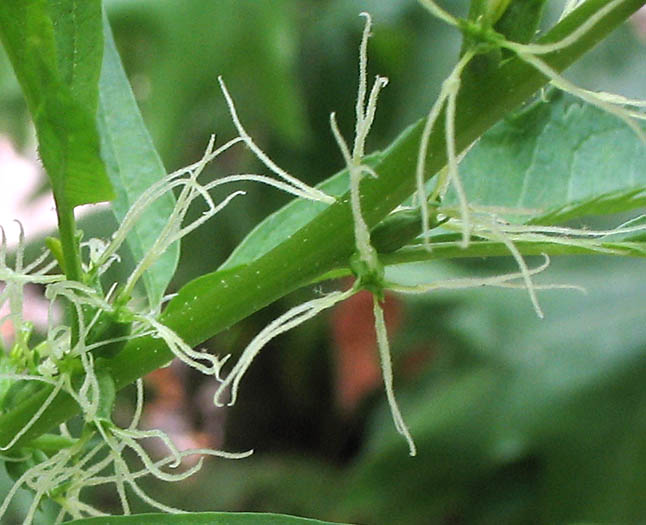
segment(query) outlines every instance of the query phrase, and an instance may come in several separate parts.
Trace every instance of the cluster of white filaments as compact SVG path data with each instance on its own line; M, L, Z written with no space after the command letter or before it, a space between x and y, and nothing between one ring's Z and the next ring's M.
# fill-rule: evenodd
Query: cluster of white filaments
M546 269L550 262L546 255L544 263L532 269L527 265L515 242L549 242L589 248L597 245L588 241L611 234L636 232L645 229L642 224L624 226L608 232L596 232L564 228L512 225L498 218L493 211L469 204L458 171L458 165L465 152L458 152L455 143L456 102L460 87L462 73L477 53L467 49L443 84L439 96L426 119L421 138L416 169L417 203L421 211L423 245L430 250L430 216L428 203L444 196L452 184L458 197L459 209L437 208L448 220L443 227L449 229L456 228L462 232L462 248L468 247L471 236L503 244L516 261L519 272L480 278L454 279L413 286L384 281L383 287L403 294L417 294L439 289L457 289L487 286L526 289L537 316L544 317L535 291L547 289L581 289L575 286L554 284L536 285L531 278ZM377 76L369 94L367 82L367 47L371 26L370 15L361 13L366 19L359 55L359 84L356 105L355 137L351 150L339 131L334 112L330 118L332 131L344 158L350 177L350 200L354 224L356 251L367 272L379 273L380 265L376 251L370 242L370 232L362 214L360 202L360 182L364 175L378 177L374 169L364 163L365 141L374 120L379 92L388 82L386 78ZM645 103L603 93L594 93L575 87L546 65L537 55L563 49L577 40L618 4L615 0L599 11L577 30L560 42L547 45L524 45L506 41L502 44L550 78L557 87L569 91L625 120L641 137L642 131L632 120L644 115L623 106L644 107ZM361 289L360 277L354 287L345 292L336 292L311 300L288 311L269 325L248 345L215 394L215 401L219 406L230 389L230 405L237 399L240 380L264 345L278 335L304 322L324 310L349 297ZM396 428L406 439L411 456L416 454L415 445L395 400L392 369L387 333L379 297L374 292L373 309L380 359L387 398ZM429 198L425 184L427 176L426 161L430 136L444 108L447 167L439 173L437 183ZM455 26L459 25L457 19L430 0L420 0L435 16ZM611 247L598 247L600 253L614 253ZM571 1L565 9L574 9L576 3Z
M0 322L10 321L15 337L10 347L10 354L3 356L5 365L0 373L0 381L33 382L51 386L33 417L0 450L7 451L18 445L18 457L14 451L4 458L10 462L23 462L25 468L0 507L0 518L5 514L18 489L28 488L36 495L23 523L31 524L44 497L57 502L61 508L57 523L69 516L75 519L105 514L80 500L82 488L112 483L116 488L124 514L131 513L126 488L157 509L167 512L182 512L157 501L145 493L136 482L147 474L166 481L180 481L197 472L202 466L201 458L194 466L174 472L188 455L217 456L235 459L248 456L251 452L231 453L207 449L179 451L163 431L138 430L143 404L143 388L140 380L137 384L137 408L131 424L126 428L120 428L111 421L110 414L114 393L95 367L95 352L100 347L148 335L162 339L178 359L205 374L219 379L220 368L226 359L195 350L173 331L155 319L162 306L150 304L145 311L139 311L128 301L142 276L170 246L219 212L244 191L234 191L218 203L209 194L214 187L237 182L252 181L268 185L301 198L328 203L335 202L332 197L303 183L276 165L256 144L242 126L230 94L220 77L219 81L238 136L215 149L215 138L211 137L203 157L197 162L164 177L141 194L108 242L92 239L85 243L90 260L82 266L88 274L101 275L119 258L118 252L146 209L155 201L170 192L176 192L176 203L161 232L131 273L123 287L115 294L116 285L104 296L99 289L67 279L61 274L51 274L57 263L51 260L47 250L31 264L24 265L24 234L21 226L13 269L8 263L5 231L1 227L0 264L0 279L5 285L0 291L0 306L7 304L9 312ZM66 444L49 456L37 457L35 449L21 447L18 443L40 418L61 391L70 395L79 405L85 424L81 437L73 437L66 425L61 425L57 437L65 438ZM245 144L275 176L252 174L236 174L201 183L199 177L208 163L238 143ZM23 287L29 284L45 286L45 298L50 302L47 339L32 349L27 343L33 326L23 318ZM133 324L129 335L96 341L91 340L91 331L105 314L120 315ZM78 325L76 334L67 326L58 324L55 306L62 301L73 309ZM171 453L161 460L152 460L139 440L159 438ZM199 198L206 203L206 211L190 223L184 224L189 207ZM132 472L123 458L125 449L133 451L143 466Z
M60 434L69 444L51 456L25 471L17 480L7 495L0 509L0 517L4 514L17 491L22 488L29 489L35 494L23 523L32 523L40 504L45 497L59 504L60 510L55 523L60 523L68 516L75 520L90 516L107 516L104 512L82 501L81 496L82 489L110 484L115 485L124 514L130 514L130 507L126 487L142 500L161 511L175 513L183 511L163 504L151 497L138 485L137 480L149 475L168 482L178 482L200 471L204 455L236 459L247 457L252 451L237 454L207 449L194 449L179 451L168 437L161 430L145 431L137 429L143 409L143 385L141 379L137 383L137 406L131 423L126 429L120 428L108 420L98 417L88 420L83 434L78 438L73 438L65 425L61 425ZM169 449L169 455L159 460L153 460L137 440L159 438ZM166 467L177 468L187 456L201 455L196 464L180 472L174 473L162 469ZM131 449L141 461L142 467L132 471L123 457L125 449ZM6 461L25 461L31 457L10 458Z
M406 438L411 456L416 454L416 447L395 400L391 357L381 301L383 289L416 294L443 288L457 289L484 286L525 288L538 315L542 316L535 290L562 286L533 284L532 277L547 268L549 260L534 268L528 267L515 243L523 241L589 246L587 240L644 229L643 224L627 224L613 231L599 232L552 227L510 225L488 210L469 204L457 170L462 152L457 151L455 137L456 102L463 72L477 52L467 49L443 85L438 98L428 114L421 136L416 171L416 202L422 214L422 244L430 250L430 217L426 187L428 143L438 119L443 113L447 164L430 195L431 202L444 195L451 184L459 197L457 208L437 208L448 219L443 227L462 233L461 247L468 247L471 237L502 243L517 262L519 272L483 278L455 279L411 286L384 281L381 265L361 210L360 189L363 176L378 177L378 173L365 163L365 142L374 120L380 91L389 81L378 75L369 91L367 79L367 48L371 27L370 15L362 13L366 20L359 52L359 80L353 145L351 149L339 130L333 113L329 120L350 176L350 195L356 252L360 265L354 287L312 299L287 311L262 330L243 351L237 363L221 378L225 359L194 350L180 336L157 320L162 305L151 303L145 311L137 311L128 301L138 281L169 247L216 214L244 192L236 190L217 203L209 192L217 186L246 180L266 184L298 197L332 204L335 199L316 189L309 187L276 165L257 145L243 127L223 79L218 79L238 135L216 149L213 136L201 160L164 177L145 191L134 204L109 242L88 241L89 261L83 270L101 276L118 258L118 251L149 205L170 191L177 194L176 205L159 235L117 294L113 288L106 296L94 288L50 273L57 263L48 261L48 251L28 266L24 264L24 238L22 227L13 269L8 264L4 229L0 249L0 306L7 303L9 312L0 322L11 321L15 335L11 351L0 374L2 380L49 385L49 390L32 419L0 449L8 452L20 441L61 391L77 401L85 423L82 434L75 437L64 424L55 435L67 444L42 459L35 449L22 448L18 457L12 449L7 461L29 461L35 464L23 471L0 507L0 519L19 489L28 488L36 495L23 523L31 524L43 498L55 500L61 507L57 521L104 515L100 510L81 501L83 488L108 484L115 485L124 514L131 513L127 490L161 511L180 512L153 499L136 482L146 474L168 481L180 481L200 470L201 460L189 469L174 472L188 455L242 458L252 452L236 454L204 449L180 451L163 432L138 430L143 406L143 385L138 380L135 415L126 429L112 423L109 412L115 392L110 392L110 380L95 369L95 352L98 347L147 335L162 339L177 359L221 382L213 398L216 405L236 402L241 379L260 350L275 337L299 325L367 287L363 278L371 279L374 320L387 400L397 431ZM547 44L521 44L505 41L498 43L547 76L554 85L623 119L642 137L644 133L633 119L645 117L640 111L646 104L614 95L594 93L574 86L539 57L571 46L623 0L614 0L594 14L582 26L559 42ZM239 142L247 146L273 175L236 174L203 183L198 179L208 163ZM43 285L50 304L49 328L46 340L33 349L27 344L32 325L23 318L23 287L28 284ZM100 341L91 340L90 333L102 314L123 315L132 323L131 334ZM57 323L53 308L61 300L72 307L79 325L75 332ZM138 441L152 438L160 439L170 452L166 458L154 461ZM459 26L458 20L431 0L419 0L432 14L452 25ZM195 200L202 200L208 208L200 217L185 225L186 214ZM122 457L127 448L142 462L139 470L131 470ZM572 9L581 2L569 0L565 9ZM598 251L612 253L611 246Z
M362 13L366 20L360 47L359 62L359 83L356 107L355 135L352 151L342 136L336 123L335 114L331 114L330 120L333 133L345 160L350 177L350 196L355 236L356 252L368 272L379 272L380 265L376 251L370 241L370 232L361 212L359 186L364 173L376 178L377 173L364 163L365 149L365 142L374 120L379 92L388 82L386 78L377 76L369 95L367 87L367 46L371 28L371 17L366 13ZM222 404L221 398L231 389L229 405L235 402L240 381L253 360L265 344L278 335L306 321L319 313L352 296L361 289L361 280L357 279L355 286L344 292L334 292L307 302L293 308L274 321L259 333L243 352L238 362L234 366L216 392L215 399L216 404ZM415 445L396 402L394 394L392 366L384 316L379 299L375 294L373 304L375 326L384 382L388 401L396 428L408 442L410 455L416 455Z
M365 266L365 271L375 275L380 272L380 265L376 251L371 243L369 229L362 215L360 203L360 183L364 173L376 177L376 172L364 164L365 141L373 123L379 90L387 84L387 79L377 76L366 103L367 83L367 43L371 33L371 19L368 13L362 13L366 20L360 50L359 73L359 84L356 107L355 136L351 155L347 145L338 128L333 113L331 117L331 124L334 135L345 159L350 176L350 192L354 225L356 249L360 260ZM373 291L373 314L383 378L388 401L396 429L407 440L410 456L416 455L416 448L411 435L404 421L394 395L393 376L390 351L383 310L378 294ZM356 284L360 285L360 274Z

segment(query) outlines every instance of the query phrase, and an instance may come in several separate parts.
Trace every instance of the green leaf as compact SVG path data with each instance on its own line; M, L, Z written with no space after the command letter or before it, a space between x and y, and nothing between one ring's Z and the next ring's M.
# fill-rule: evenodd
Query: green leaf
M70 87L74 98L93 112L96 111L98 99L98 83L101 70L103 47L101 9L101 0L48 0L49 8L54 25L57 51L58 70L64 83Z
M273 249L299 229L313 219L329 205L323 203L297 198L287 204L261 221L243 240L234 250L226 261L221 265L220 270L228 269L243 264L247 264ZM348 170L342 170L318 185L317 188L335 197L339 197L345 193L349 186Z
M97 380L100 392L99 403L96 416L98 420L102 420L112 422L111 418L116 396L116 391L114 381L108 372L104 370L100 370L97 374Z
M68 88L57 82L53 77L47 88L57 92L47 93L34 119L39 143L39 152L51 182L57 205L72 208L80 205L108 201L114 197L112 187L106 174L103 162L100 156L99 138L94 117L73 98Z
M108 174L117 193L117 197L112 203L112 211L120 223L132 205L145 190L165 176L166 172L143 121L114 43L109 24L106 18L104 22L105 34L104 62L100 82L99 110L97 118L102 142L102 151ZM140 260L150 248L163 228L174 207L175 201L172 192L168 192L148 206L126 240L135 260ZM158 305L175 271L179 256L179 243L174 243L145 274L143 278L150 306Z
M0 411L4 406L4 400L15 381L7 377L5 374L11 374L16 373L16 367L9 357L4 348L1 349L3 353L0 359Z
M32 114L35 113L43 97L43 73L48 74L46 70L55 71L56 63L56 52L54 38L53 24L47 13L47 5L45 0L8 0L0 3L0 38L13 66Z
M511 0L471 0L468 18L473 21L489 25L495 23L503 14L508 7Z
M516 221L546 224L555 223L586 215L614 213L634 209L646 204L646 171L642 170L646 162L646 147L632 130L620 119L571 96L554 92L549 103L538 101L519 114L509 117L492 128L471 150L461 165L461 175L469 201L475 205L525 209L529 214L513 217ZM448 196L446 203L456 202L455 196Z
M0 3L0 37L11 61L33 117L39 141L39 151L52 185L58 207L69 209L79 205L110 200L113 196L111 185L106 175L100 155L98 135L95 122L96 100L90 83L100 65L100 54L92 53L78 57L73 56L76 47L91 49L101 44L102 34L92 29L100 15L100 2L93 0L80 8L83 16L61 26L58 19L51 16L63 16L66 9L75 12L78 7L72 0L57 3L52 9L46 0L8 0ZM81 91L87 93L80 98L75 97ZM81 67L78 60L86 61Z
M332 525L332 522L325 522L317 520L277 514L261 513L240 513L218 512L208 513L193 513L172 515L155 513L147 514L141 514L130 516L106 517L83 519L65 523L72 525L154 525L158 524L181 525L283 525Z

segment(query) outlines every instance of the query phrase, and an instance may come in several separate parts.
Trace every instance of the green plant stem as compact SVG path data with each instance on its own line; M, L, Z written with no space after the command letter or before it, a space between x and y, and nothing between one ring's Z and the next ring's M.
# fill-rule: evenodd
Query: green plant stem
M174 330L191 345L196 345L275 300L312 281L318 276L341 266L345 266L354 249L353 222L347 194L286 241L265 255L247 265L201 277L184 287L163 313L160 320ZM457 101L456 148L461 152L499 120L530 97L548 81L544 76L519 59L512 59L482 77L470 76L463 84ZM362 185L361 205L367 225L372 228L415 190L414 174L418 147L424 119L409 127L384 153L383 159L375 168L379 175L378 179L366 179ZM167 363L173 356L160 339L144 337L130 341L108 365L117 390ZM567 48L543 57L546 63L559 72L565 69L643 5L646 0L625 0L575 43ZM74 415L79 409L68 396L60 395L17 444L31 440ZM589 0L551 30L541 41L545 43L558 41L584 23L590 16L612 0ZM0 443L7 443L26 422L37 406L35 398L28 402L30 406L20 406L0 418ZM430 138L427 163L427 177L431 177L446 164L443 118L440 116Z
M58 223L58 227L63 255L64 270L67 280L82 281L82 273L79 243L76 234L76 225L73 208L55 198ZM73 345L78 341L78 335L79 325L77 312L73 305L68 304L66 310L66 318L70 325L71 331L71 339Z
M76 226L73 209L57 201L56 206L57 213L59 234L63 253L64 271L68 280L81 281L82 274L79 247L78 241L76 237Z
M393 253L379 254L379 261L385 266L445 259L468 258L507 257L511 255L507 246L500 242L488 241L476 241L472 240L466 249L461 246L461 241L441 242L432 243L432 251L428 251L423 245L406 246ZM646 242L622 242L618 243L602 242L586 245L571 245L548 242L522 241L515 241L514 245L522 256L544 255L551 256L574 255L589 255L646 257ZM332 279L336 279L351 276L352 272L349 265L341 268L337 268L317 277L312 284Z

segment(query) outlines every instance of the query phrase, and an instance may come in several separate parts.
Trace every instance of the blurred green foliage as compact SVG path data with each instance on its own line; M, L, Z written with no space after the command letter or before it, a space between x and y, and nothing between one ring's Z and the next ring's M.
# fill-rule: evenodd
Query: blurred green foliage
M243 384L238 405L226 412L226 447L231 450L256 449L254 457L243 461L211 461L197 479L171 488L151 482L147 488L165 502L192 510L237 510L270 511L367 524L488 523L637 522L646 520L646 328L644 313L644 262L572 257L557 261L544 279L586 286L588 294L559 290L540 293L546 320L537 320L523 291L441 292L405 303L404 324L393 335L398 397L419 449L418 458L408 458L405 444L395 432L380 388L368 396L350 416L340 413L334 398L335 363L328 316L319 318L271 343L255 362ZM198 159L213 131L222 142L234 133L216 79L221 73L231 90L246 128L280 165L309 183L321 181L343 165L329 129L328 114L335 110L346 136L352 127L356 81L356 52L362 24L357 12L367 10L375 17L369 69L392 80L383 94L370 142L375 149L384 146L406 125L426 112L460 49L457 32L428 17L413 0L210 0L106 0L115 38L147 124L168 171ZM286 202L287 198L269 189L249 187L245 203L234 203L215 221L186 238L174 287L218 266L254 224ZM624 27L573 68L571 74L587 87L644 96L646 52L629 27ZM4 57L0 61L0 128L24 145L29 135L22 97ZM262 311L209 343L217 353L237 352L268 321L300 300L299 294ZM436 263L400 269L400 277L428 279L513 268L507 261ZM210 176L260 168L241 148L209 169ZM446 2L454 12L466 13L466 1ZM83 227L90 232L105 225L94 217ZM550 1L552 19L562 2ZM190 391L197 391L199 380L190 376Z

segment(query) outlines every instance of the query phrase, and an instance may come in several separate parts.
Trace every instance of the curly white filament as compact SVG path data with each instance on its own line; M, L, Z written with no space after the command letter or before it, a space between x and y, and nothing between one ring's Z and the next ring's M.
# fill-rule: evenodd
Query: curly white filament
M304 193L308 195L310 199L328 203L334 203L336 199L314 188L310 187L278 166L258 147L242 125L239 118L232 98L221 76L219 76L218 81L224 96L234 124L241 138L263 164L277 175Z
M314 317L324 310L329 309L337 303L346 299L355 293L353 289L343 292L333 292L321 298L311 300L292 308L265 327L249 344L244 350L238 361L219 386L214 395L214 402L216 406L223 406L222 397L231 386L229 406L235 404L238 393L239 383L254 359L265 345L275 337L297 326Z

